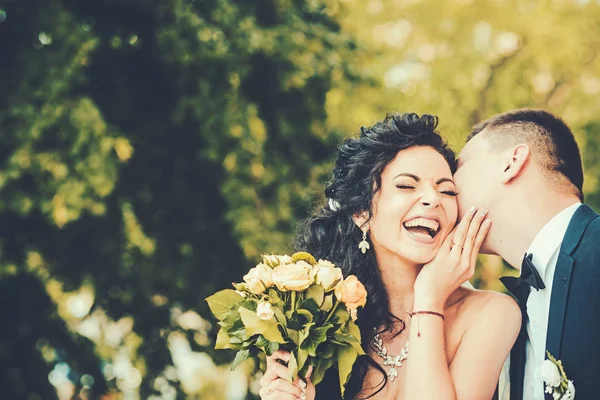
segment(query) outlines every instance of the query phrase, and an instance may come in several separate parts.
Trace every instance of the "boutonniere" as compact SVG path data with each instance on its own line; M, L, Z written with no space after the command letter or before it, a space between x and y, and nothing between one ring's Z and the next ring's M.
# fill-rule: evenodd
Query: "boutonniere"
M562 361L555 359L547 350L548 359L544 360L539 370L539 374L545 385L545 392L552 395L554 400L575 400L575 388L573 382L567 378L567 376L562 365Z

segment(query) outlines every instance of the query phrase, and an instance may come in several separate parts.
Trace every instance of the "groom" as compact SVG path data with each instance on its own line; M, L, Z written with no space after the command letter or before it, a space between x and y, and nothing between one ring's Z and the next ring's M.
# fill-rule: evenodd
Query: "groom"
M459 157L455 179L459 192L459 214L464 215L471 205L488 209L492 227L481 249L482 253L499 255L521 273L519 278L503 278L503 282L519 302L523 315L523 327L510 355L510 400L552 400L552 396L545 393L544 383L537 373L548 352L562 363L568 379L573 381L577 400L600 399L600 278L600 216L583 202L583 172L579 149L571 131L561 119L541 110L516 110L496 116L474 127Z

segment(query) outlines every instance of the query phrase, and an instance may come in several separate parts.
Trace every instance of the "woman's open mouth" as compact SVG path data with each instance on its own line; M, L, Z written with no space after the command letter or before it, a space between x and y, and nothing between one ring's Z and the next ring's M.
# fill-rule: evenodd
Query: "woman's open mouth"
M438 220L434 219L421 217L417 217L404 222L403 227L416 239L428 243L432 243L439 232L440 232L441 226Z

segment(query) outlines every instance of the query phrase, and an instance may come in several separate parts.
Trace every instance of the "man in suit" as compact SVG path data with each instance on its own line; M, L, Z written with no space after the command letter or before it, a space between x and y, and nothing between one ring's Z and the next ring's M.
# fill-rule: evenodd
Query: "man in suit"
M503 278L504 283L518 301L523 313L523 327L510 356L510 400L552 400L552 396L545 393L544 383L538 375L538 369L547 357L546 351L562 362L568 378L574 382L577 400L600 399L600 315L600 216L583 202L583 171L579 148L570 129L562 120L545 111L523 109L498 115L474 127L458 159L458 168L454 177L459 191L459 211L463 216L472 205L488 209L492 225L481 250L485 254L497 254L520 272L519 278Z

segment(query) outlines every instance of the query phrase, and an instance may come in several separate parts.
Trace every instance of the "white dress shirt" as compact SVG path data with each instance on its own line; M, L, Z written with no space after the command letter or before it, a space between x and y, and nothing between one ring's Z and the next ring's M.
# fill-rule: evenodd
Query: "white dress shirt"
M534 239L526 252L533 254L532 263L536 268L544 282L546 288L540 291L532 289L527 301L527 309L528 319L526 327L529 340L526 343L526 354L523 400L544 400L544 382L539 378L538 369L545 359L548 319L553 282L559 251L568 226L574 214L581 203L575 203L554 216L541 230Z

